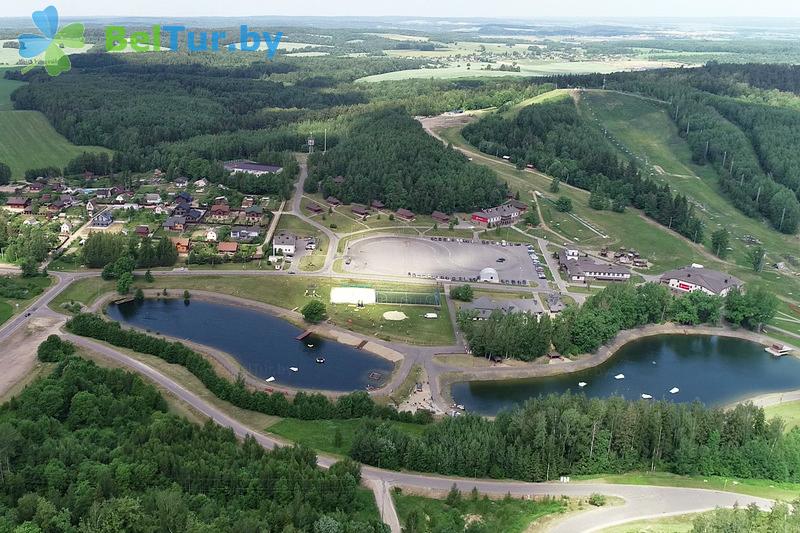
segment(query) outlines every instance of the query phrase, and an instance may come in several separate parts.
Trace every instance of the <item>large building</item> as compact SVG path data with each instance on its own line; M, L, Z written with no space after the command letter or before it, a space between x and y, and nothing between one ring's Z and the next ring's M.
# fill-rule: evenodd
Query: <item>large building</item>
M668 285L671 289L680 292L691 292L699 290L707 294L712 295L724 296L734 287L741 287L744 282L726 273L705 268L701 265L693 264L692 265L678 269L666 272L660 277L661 283Z
M273 239L273 253L281 252L284 256L291 256L295 255L297 238L295 235L285 232L279 232Z
M283 171L283 168L279 166L258 164L252 161L245 160L228 161L224 163L224 169L231 173L236 173L240 172L260 176L266 174L277 174Z
M473 301L462 306L463 310L473 311L477 320L486 320L495 312L499 312L504 314L523 313L528 313L534 316L539 317L545 312L536 299L522 299L496 300L486 297L480 297Z
M471 219L473 222L486 227L491 227L511 225L515 224L519 221L522 211L510 203L506 203L496 207L486 209L472 214Z
M566 272L569 281L576 282L584 282L588 280L613 281L625 281L630 279L631 275L628 268L618 265L612 264L598 263L580 254L577 250L568 249L559 251L559 264L562 270Z

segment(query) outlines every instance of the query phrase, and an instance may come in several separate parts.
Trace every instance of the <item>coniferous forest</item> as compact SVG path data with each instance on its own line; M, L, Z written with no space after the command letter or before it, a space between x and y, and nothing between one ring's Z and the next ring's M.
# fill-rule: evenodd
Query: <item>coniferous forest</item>
M358 465L346 460L325 471L316 467L315 453L305 448L285 448L267 452L251 438L239 443L233 432L210 423L200 427L167 412L167 405L156 389L133 374L119 370L106 370L77 357L66 357L51 375L32 384L20 395L0 408L0 531L69 532L238 531L242 532L335 531L374 533L389 531L358 496L360 472Z

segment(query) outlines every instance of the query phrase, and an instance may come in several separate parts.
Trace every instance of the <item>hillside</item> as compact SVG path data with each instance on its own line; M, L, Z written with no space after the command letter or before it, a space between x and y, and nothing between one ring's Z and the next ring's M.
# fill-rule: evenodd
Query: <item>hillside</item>
M615 92L593 90L583 92L577 99L581 112L608 133L608 138L624 155L633 156L652 179L669 184L674 191L686 195L695 207L695 213L705 222L708 234L723 226L731 232L731 252L729 259L743 266L749 266L747 255L753 241L746 236L754 237L762 242L775 261L780 261L783 254L792 249L800 249L799 236L780 234L764 221L748 217L731 205L720 188L717 173L710 165L697 165L691 162L691 150L685 140L678 135L677 127L667 115L666 108L652 101L632 95Z
M13 177L21 178L26 170L50 166L63 167L73 158L87 151L108 151L102 148L75 146L57 133L41 113L34 111L0 111L0 122L3 126L0 130L0 159L12 168Z

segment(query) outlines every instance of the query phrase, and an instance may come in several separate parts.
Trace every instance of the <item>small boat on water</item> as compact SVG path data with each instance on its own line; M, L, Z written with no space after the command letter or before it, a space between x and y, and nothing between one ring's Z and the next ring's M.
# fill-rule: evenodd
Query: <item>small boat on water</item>
M580 382L579 381L578 386L581 388L585 387L588 384L585 382Z
M298 367L289 367L290 371L294 372L298 372Z
M315 361L316 361L317 364L324 364L325 362L325 358L323 357L317 357Z
M466 410L465 409L465 406L461 404L457 404L459 405L456 405L456 408L462 411Z
M681 390L678 387L674 387L668 391L672 394L676 394Z
M614 379L620 380L625 378L625 375L623 374L616 374L618 375L614 376Z
M643 394L645 393L641 394L641 398L644 399L652 399L652 396L648 394Z
M276 377L272 376L268 378L264 381L269 382L274 382Z

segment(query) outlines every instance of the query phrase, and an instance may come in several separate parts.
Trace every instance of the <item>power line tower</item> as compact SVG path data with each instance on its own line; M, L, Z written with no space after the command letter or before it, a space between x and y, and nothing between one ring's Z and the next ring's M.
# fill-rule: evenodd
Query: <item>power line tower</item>
M308 149L308 153L311 154L314 152L315 146L315 140L312 132L311 136L308 138L307 143Z

